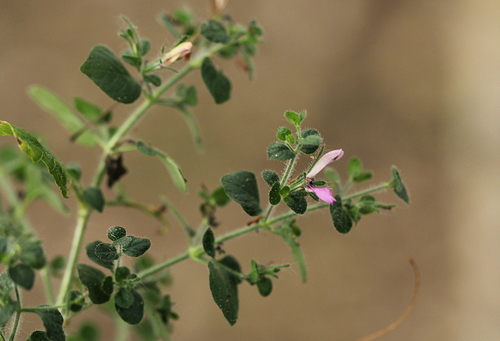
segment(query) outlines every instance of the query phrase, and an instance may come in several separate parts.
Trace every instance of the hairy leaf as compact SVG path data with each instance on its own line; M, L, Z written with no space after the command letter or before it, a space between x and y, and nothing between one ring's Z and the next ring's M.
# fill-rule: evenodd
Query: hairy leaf
M214 99L216 104L220 104L225 102L230 99L231 88L231 84L228 78L221 71L216 69L210 58L206 57L203 62L201 69L202 78L207 88L211 94Z
M238 171L240 172L231 173L224 176L221 180L223 186L226 193L232 200L241 205L244 211L251 216L257 216L262 212L262 208L260 206L260 201L257 183L255 176L253 173L246 171Z
M236 277L227 271L222 267L213 259L211 259L208 264L210 289L215 302L222 312L227 321L232 325L233 325L237 322L239 305L237 282L234 277Z
M21 128L4 121L0 121L0 136L13 135L16 139L18 145L22 151L24 151L33 162L41 161L46 165L49 172L60 189L62 195L67 199L67 187L68 179L66 171L62 164L58 161L52 153L47 149L32 135Z
M144 302L141 296L138 292L131 288L130 293L132 296L132 303L127 307L120 307L115 300L115 308L119 316L126 322L133 325L138 323L142 320L144 313ZM122 301L121 303L123 304L126 302Z
M88 76L96 85L110 97L114 100L121 103L128 104L132 103L140 97L142 90L140 85L130 74L121 62L109 48L101 45L96 45L91 51L87 59L80 68L81 72Z
M215 248L214 244L215 238L214 234L211 228L208 228L203 237L203 241L202 242L204 250L210 257L215 258Z

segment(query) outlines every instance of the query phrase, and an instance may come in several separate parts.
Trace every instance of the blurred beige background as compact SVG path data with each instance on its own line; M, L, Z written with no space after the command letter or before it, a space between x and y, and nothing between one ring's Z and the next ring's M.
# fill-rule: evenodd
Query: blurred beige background
M217 59L217 64L233 81L232 101L217 107L203 87L198 71L185 80L198 86L200 106L195 109L206 140L206 152L200 155L193 146L187 126L176 112L156 107L132 134L164 150L181 164L191 192L185 196L176 191L160 163L137 154L124 155L129 174L121 182L140 200L157 205L160 194L167 194L194 227L198 224L199 184L214 188L223 174L243 169L259 172L265 168L281 172L280 163L266 159L266 146L274 140L277 127L284 124L283 111L308 109L307 125L321 130L328 148L343 148L347 155L333 166L345 177L345 167L350 156L358 156L375 175L373 184L390 179L390 165L397 165L411 195L409 208L389 191L380 198L399 204L396 210L365 218L345 237L334 230L327 210L298 220L304 234L299 238L310 270L308 284L302 285L296 265L280 273L270 297L261 299L255 287L240 285L240 311L238 324L231 328L211 299L207 271L198 263L188 261L173 267L174 282L170 290L180 320L174 324L173 340L354 340L387 326L401 314L412 296L413 275L407 259L412 255L420 266L422 285L417 305L401 326L380 340L500 340L499 181L500 155L500 2L491 0L456 1L296 1L231 1L226 12L243 24L255 17L265 30L265 42L256 58L257 77L252 83L233 63ZM154 47L171 46L175 41L155 20L160 11L170 11L188 1L110 1L1 0L0 5L0 118L31 131L45 132L51 149L65 162L80 161L88 184L100 153L67 143L69 135L29 100L24 90L32 83L44 85L69 102L78 95L106 107L112 102L78 69L93 45L103 43L117 52L126 46L117 34L122 13L138 26L141 34L151 40ZM159 261L184 251L184 236L173 218L170 235L159 235L158 223L134 211L109 208L102 214L93 214L85 242L105 238L106 229L113 225L124 225L131 233L153 238L152 252ZM252 258L263 264L293 261L284 243L267 233L257 233L223 245L226 251L237 256L246 272ZM61 217L42 203L34 205L30 217L46 246L49 257L68 252L75 216ZM216 235L246 223L247 217L234 202L217 216L222 223ZM194 0L190 4L203 20L209 12L205 1ZM118 107L115 117L121 121L133 105ZM36 294L25 295L26 305L43 303ZM39 321L27 319L22 340ZM83 315L98 322L103 320L92 309ZM103 340L113 339L108 327L103 328ZM0 143L12 143L6 137ZM74 208L73 198L67 204Z

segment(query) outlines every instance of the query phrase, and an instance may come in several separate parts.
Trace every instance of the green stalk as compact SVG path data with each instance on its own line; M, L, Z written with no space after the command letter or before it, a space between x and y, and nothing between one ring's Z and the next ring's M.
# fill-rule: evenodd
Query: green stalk
M180 262L190 257L190 255L188 251L185 252L173 258L161 263L155 265L136 274L139 278L147 277L148 276L156 273L175 264Z
M50 279L47 268L49 266L47 265L42 269L40 270L40 274L45 292L50 305L53 305L55 301L54 295L51 282L50 283Z
M390 182L382 184L381 185L369 188L365 190L360 191L346 196L342 197L342 200L346 200L358 197L374 192L384 189L390 188Z
M9 341L14 341L17 331L19 324L22 311L21 308L22 307L19 292L17 284L16 286L15 284L14 288L17 301L19 303L19 307L16 312L15 320L14 321L9 339Z
M77 222L70 252L66 266L63 276L59 293L56 303L58 305L63 304L66 296L69 291L73 274L76 264L80 250L86 228L87 223L91 213L91 208L89 208L80 203L81 207L79 208Z

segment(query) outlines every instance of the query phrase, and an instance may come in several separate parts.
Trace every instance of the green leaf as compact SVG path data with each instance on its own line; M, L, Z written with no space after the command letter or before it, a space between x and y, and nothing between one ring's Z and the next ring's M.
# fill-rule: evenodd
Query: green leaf
M302 131L301 150L303 152L306 154L311 154L315 152L319 147L322 142L322 140L320 136L319 137L319 132L313 129L306 129Z
M9 297L8 301L3 303L1 306L0 313L0 331L2 331L12 316L16 311L19 305L18 301L14 301Z
M267 277L262 277L257 283L258 290L261 296L265 297L269 296L272 291L272 280Z
M296 193L290 193L288 196L283 199L288 206L293 211L298 214L303 214L306 212L307 208L307 203L306 198Z
M156 312L158 312L160 316L163 323L167 324L172 316L173 313L172 310L173 303L171 301L170 295L165 295L162 299L161 304L160 302L160 307L156 309Z
M146 55L150 50L151 49L151 45L150 41L146 39L142 39L139 43L138 45L139 51L141 55L142 56Z
M68 294L69 302L71 302L85 295L76 290L71 290ZM82 299L81 303L74 303L70 304L70 307L69 307L72 312L78 312L82 310L84 301Z
M217 206L222 207L226 205L230 200L223 187L222 186L213 191L210 197L215 203Z
M103 272L91 266L84 264L77 264L77 269L79 278L82 284L86 286L89 292L89 297L93 304L102 304L110 300L111 294L103 289L102 285L106 277Z
M104 260L100 258L96 255L96 246L102 243L101 241L95 241L86 245L86 252L89 259L95 263L108 269L112 271L114 267L114 263L111 261Z
M291 159L295 156L295 154L288 146L281 142L273 142L268 148L268 159L283 161Z
M286 111L285 114L286 119L293 125L295 126L299 126L302 120L300 115L297 113L293 111Z
M398 171L393 165L392 170L392 179L390 184L392 188L393 188L396 195L408 204L409 204L409 196L406 188L402 181Z
M136 56L133 52L129 50L126 50L121 53L121 58L127 63L133 66L139 71L142 63L142 58L138 56Z
M279 182L279 177L274 171L268 170L263 170L261 174L265 182L271 187L273 186L275 182Z
M46 332L37 330L37 331L32 332L27 341L51 341L48 337Z
M86 189L85 189L82 194L83 198L87 204L91 207L95 209L99 212L102 213L105 205L105 200L102 192L99 188L95 187L90 187Z
M129 308L134 302L134 295L132 294L130 290L127 290L123 288L120 288L118 292L116 294L114 298L115 299L115 303L118 307L123 308Z
M361 174L362 170L362 164L361 162L358 158L354 157L352 158L351 158L348 164L348 172L349 176L353 178Z
M108 239L112 240L110 241L115 241L122 238L126 236L126 229L120 226L115 226L108 229Z
M280 184L279 182L275 182L272 187L269 193L269 201L271 205L277 205L281 201L280 190Z
M27 290L30 290L33 286L35 278L35 274L32 268L27 265L23 264L19 264L13 267L9 267L8 271L9 275L13 282Z
M299 244L295 240L297 235L293 229L298 229L298 227L292 228L294 223L291 221L290 225L286 225L282 226L279 233L289 247L291 251L296 264L298 264L303 284L307 281L307 269L305 263L304 257Z
M162 84L162 80L160 76L153 74L149 74L151 75L144 75L143 78L145 82L152 84L157 87L161 85Z
M215 258L215 245L214 247L215 238L214 234L211 228L209 227L203 236L203 238L202 242L204 250L210 257Z
M239 204L248 215L255 216L261 214L262 210L260 206L260 201L257 183L255 176L253 173L246 171L239 171L225 175L221 180L221 182L227 195L234 201Z
M22 151L24 151L33 162L41 161L46 165L49 172L60 189L62 196L68 199L67 192L67 187L68 180L66 170L50 151L43 146L35 137L27 132L23 129L4 121L0 121L0 136L13 135L16 139L18 145Z
M370 172L363 172L357 175L358 176L353 177L353 181L354 183L358 183L371 179L372 175L372 173Z
M115 279L117 282L121 282L126 279L128 278L131 273L129 268L125 266L119 266L121 267L117 267L115 273Z
M62 99L44 87L34 85L28 89L28 93L35 103L43 110L49 113L55 117L63 127L64 127L72 134L77 132L84 127L85 123ZM89 147L95 146L100 138L92 131L89 130L82 133L76 140L76 142Z
M138 257L142 255L149 249L151 245L151 241L146 238L140 238L132 236L127 236L121 239L124 241L123 246L123 251L127 256L134 257Z
M49 341L65 341L66 339L63 328L63 324L64 320L62 314L56 309L50 309L46 310L36 310L36 314L41 318L44 326L46 330L46 335Z
M347 234L351 230L352 226L352 221L347 211L344 207L342 203L340 196L336 195L335 197L336 201L330 207L330 212L333 222L335 228L339 232L343 234Z
M72 162L70 162L66 167L68 173L71 177L77 181L80 181L82 173L81 167L76 163Z
M143 154L147 156L155 156L160 154L162 153L158 150L152 147L148 146L142 141L138 141L136 145L138 151Z
M235 276L227 271L222 267L214 259L210 259L208 264L210 289L214 300L217 305L221 310L224 316L231 326L237 322L239 305L238 294L237 281L235 280Z
M200 32L207 40L217 43L221 43L224 44L228 42L230 38L229 37L224 26L219 21L211 19L201 25Z
M82 98L77 97L73 99L74 104L77 110L89 120L93 122L97 122L101 116L102 114L102 109L99 107L89 102Z
M21 262L25 264L34 269L40 269L45 266L46 262L46 258L42 247L39 242L27 242L21 246L21 251L20 258Z
M81 72L88 76L99 88L115 101L125 104L129 104L134 102L140 97L142 90L140 85L130 74L121 62L109 48L101 45L96 45L91 51L87 59L80 68Z
M130 292L133 297L133 302L130 306L126 307L120 307L115 300L115 308L119 316L126 322L133 325L138 323L142 320L144 313L144 302L141 296L138 292L131 288Z
M228 78L221 71L217 70L209 57L206 57L203 62L201 69L202 78L207 88L211 94L214 99L216 104L221 104L227 101L230 97L231 88L231 84Z
M188 181L184 177L179 167L175 161L169 157L163 152L155 148L148 146L141 141L140 140L137 144L138 151L145 155L150 156L158 156L165 165L174 183L178 189L185 193L187 192L187 187L186 182Z
M184 84L180 84L177 89L177 98L184 103L189 106L196 106L198 103L196 89L194 86L188 86Z
M285 127L280 127L278 130L277 134L277 138L282 141L285 141L287 138L287 136L292 134L291 130Z
M106 243L100 243L96 245L95 251L95 255L100 259L104 261L113 261L119 259L119 255L116 250L116 249L113 245Z

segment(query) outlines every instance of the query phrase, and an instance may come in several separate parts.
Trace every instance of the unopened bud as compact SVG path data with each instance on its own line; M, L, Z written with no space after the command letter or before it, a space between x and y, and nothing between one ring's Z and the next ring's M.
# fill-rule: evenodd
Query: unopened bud
M189 60L193 45L191 42L185 42L180 44L175 47L170 51L164 55L162 59L161 66L167 66L173 63L178 59L183 57L187 60Z
M226 7L228 0L210 0L211 5L212 9L213 15L217 15Z

